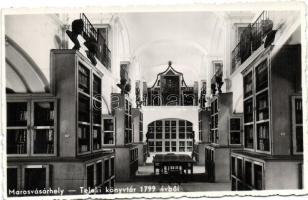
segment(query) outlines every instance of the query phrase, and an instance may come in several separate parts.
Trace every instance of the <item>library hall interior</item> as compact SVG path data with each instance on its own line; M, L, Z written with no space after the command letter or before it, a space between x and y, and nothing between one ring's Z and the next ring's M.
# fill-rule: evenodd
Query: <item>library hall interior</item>
M95 194L110 195L122 193L167 192L248 191L259 190L299 190L304 188L302 72L303 35L302 13L297 10L196 10L198 11L88 12L6 14L4 18L5 78L6 118L5 147L7 163L7 196L14 197L44 195L72 195Z

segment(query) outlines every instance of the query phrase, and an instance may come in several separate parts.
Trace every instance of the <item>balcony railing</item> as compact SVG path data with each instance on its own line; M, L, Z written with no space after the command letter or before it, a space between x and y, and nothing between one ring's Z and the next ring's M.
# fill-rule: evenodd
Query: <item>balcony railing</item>
M263 40L270 31L272 30L273 24L272 20L270 20L268 11L263 11L259 17L252 23L247 26L243 31L240 37L240 40L232 52L232 58L231 73L233 73L241 64L247 60L247 58L263 44Z
M83 38L87 41L90 40L94 40L97 44L98 45L97 52L96 56L99 61L109 70L111 69L111 52L108 47L106 40L100 32L96 30L89 20L84 13L80 14L80 19L82 19L84 26L82 34Z

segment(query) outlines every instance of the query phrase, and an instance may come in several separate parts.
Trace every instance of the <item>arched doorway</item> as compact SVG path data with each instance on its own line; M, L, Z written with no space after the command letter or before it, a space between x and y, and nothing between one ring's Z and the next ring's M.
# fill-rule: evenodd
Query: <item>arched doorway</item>
M166 119L162 119L151 122L148 126L147 132L147 136L148 148L149 152L154 154L159 153L187 153L191 154L193 150L194 136L193 127L193 123L187 120L176 118L168 118Z

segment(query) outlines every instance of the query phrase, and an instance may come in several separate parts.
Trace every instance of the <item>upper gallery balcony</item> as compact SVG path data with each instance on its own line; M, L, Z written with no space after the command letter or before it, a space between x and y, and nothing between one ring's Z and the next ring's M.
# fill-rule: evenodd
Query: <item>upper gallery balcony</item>
M275 31L272 31L273 25L273 21L270 19L268 11L263 11L259 17L252 23L250 24L245 28L240 36L240 40L239 42L233 50L232 53L232 57L231 74L243 63L263 44L264 44L264 39L267 37L265 36L270 37L270 35L275 34Z
M108 39L104 36L105 34L103 29L95 29L94 27L86 16L84 13L80 14L80 18L83 22L84 26L83 27L82 35L85 40L88 41L94 41L92 42L96 43L96 57L109 71L111 68L111 52L108 47L107 40Z

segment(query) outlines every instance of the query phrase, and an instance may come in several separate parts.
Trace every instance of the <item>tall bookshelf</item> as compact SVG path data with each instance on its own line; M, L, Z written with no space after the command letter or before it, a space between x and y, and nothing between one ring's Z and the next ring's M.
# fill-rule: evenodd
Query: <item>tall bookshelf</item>
M198 135L199 140L194 147L194 153L196 161L198 165L204 165L205 163L205 145L209 143L210 126L210 111L202 109L201 108L198 112L198 119L199 133L199 137Z
M115 141L114 148L116 156L115 155L116 175L116 181L127 181L131 180L134 176L138 168L138 146L134 143L133 132L132 105L131 100L127 94L113 93L111 94L112 106L112 114L115 119ZM134 152L137 151L137 154L131 152Z
M210 130L209 141L212 143L217 143L219 138L218 121L218 103L218 98L214 98L214 99L211 103L211 117Z
M79 52L72 50L52 50L52 61L55 71L55 90L57 95L60 99L60 107L70 111L71 112L60 112L60 132L66 133L60 135L60 145L68 147L60 150L60 155L67 156L83 155L103 150L102 143L102 116L101 109L102 101L100 96L102 91L102 73L88 62ZM74 132L78 134L75 137L70 135ZM76 115L78 117L71 117Z
M230 155L231 151L242 148L242 140L237 138L241 136L242 127L241 124L242 113L232 113L233 106L232 102L233 94L230 92L227 93L221 93L213 97L211 101L210 122L210 133L208 139L209 143L205 145L205 167L209 180L213 182L222 181L230 181ZM240 119L239 121L234 119ZM236 140L236 143L233 141Z
M256 142L256 150L262 152L270 152L269 123L269 96L268 73L268 67L267 60L265 60L256 67L253 74L252 68L244 77L244 133L245 142L243 147L247 149L252 149ZM254 129L256 129L257 134L255 139L253 135ZM254 82L255 84L255 92L253 92ZM254 111L254 106L255 108L255 114Z
M235 190L243 190L284 189L292 189L301 188L301 181L302 177L301 172L302 158L301 154L303 142L302 136L301 121L302 114L300 97L301 99L300 78L301 62L300 53L300 45L284 45L273 58L271 52L272 46L267 49L242 72L243 76L244 110L244 151L236 151L231 153L233 171L239 171L240 177L236 172L232 176L232 188ZM278 172L286 174L294 174L291 176L279 176L273 177Z
M143 113L141 109L137 108L132 108L133 127L133 131L134 145L135 143L138 147L138 159L139 165L144 165L145 161L146 163L147 153L147 145L144 139L143 128Z

